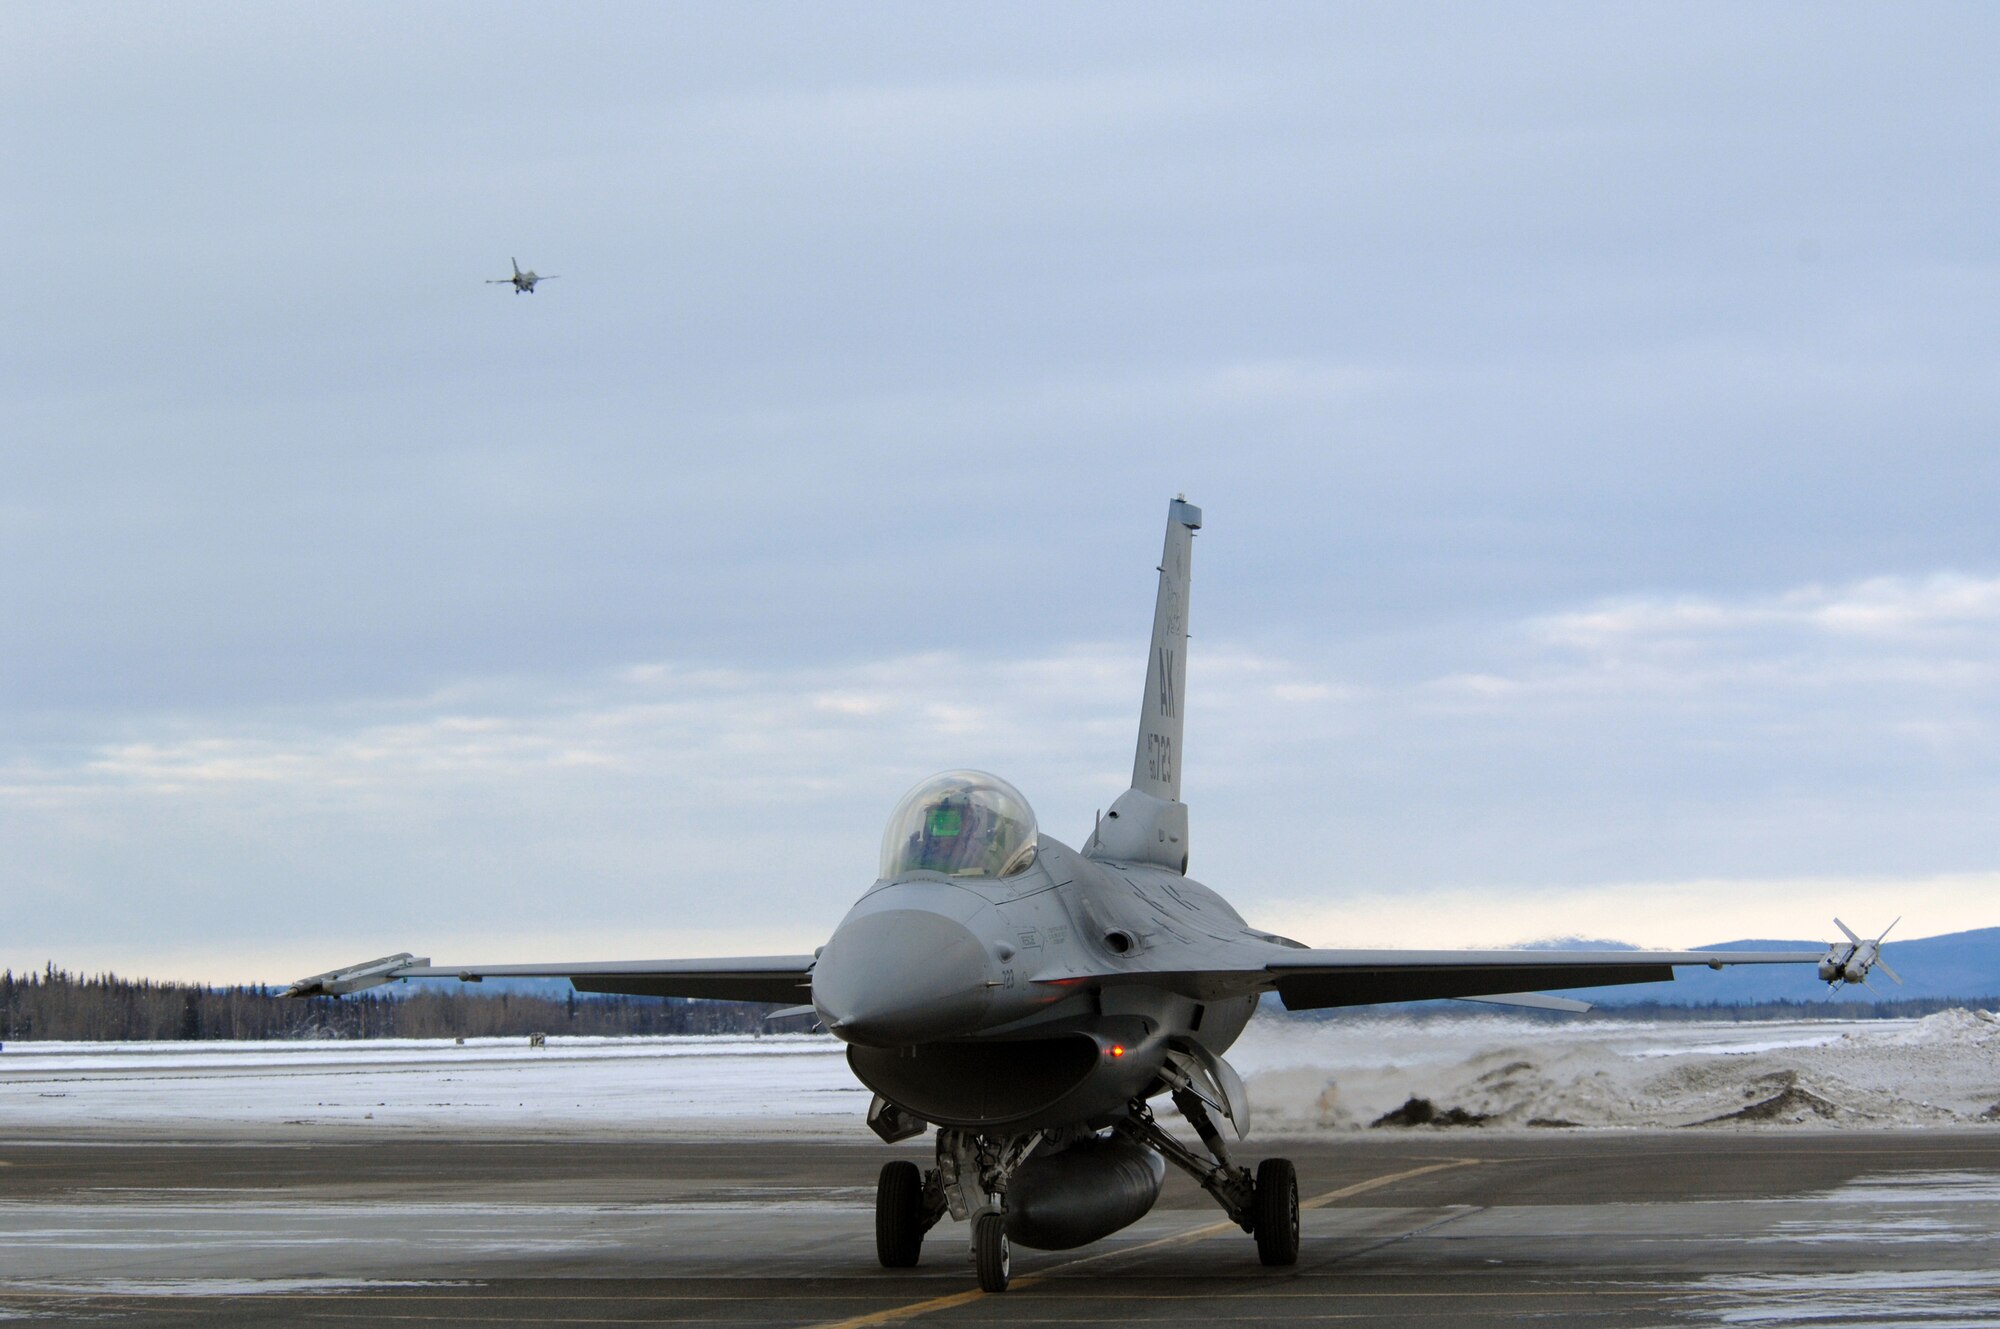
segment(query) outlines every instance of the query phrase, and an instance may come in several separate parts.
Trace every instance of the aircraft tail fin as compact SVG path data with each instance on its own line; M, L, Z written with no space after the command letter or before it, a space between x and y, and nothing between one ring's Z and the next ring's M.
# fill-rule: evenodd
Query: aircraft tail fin
M1152 604L1152 650L1146 654L1146 694L1138 710L1138 751L1132 758L1132 788L1115 798L1084 846L1085 857L1161 865L1178 873L1188 872L1188 810L1180 798L1180 692L1188 680L1188 554L1194 553L1194 533L1202 527L1202 510L1184 498L1175 498L1166 509L1166 548L1160 555L1160 592Z
M1132 782L1132 788L1166 801L1180 800L1180 765L1183 731L1183 692L1186 670L1187 613L1190 585L1190 559L1193 534L1202 523L1201 510L1178 496L1170 505L1159 578L1148 665Z
M513 270L513 274L515 278L519 278L522 274L518 266L518 259L510 256L510 264Z
M1183 723L1182 695L1186 674L1186 647L1192 537L1202 524L1202 512L1178 496L1169 509L1131 787L1100 817L1083 851L1087 857L1158 865L1185 874L1188 863L1188 814L1180 800Z

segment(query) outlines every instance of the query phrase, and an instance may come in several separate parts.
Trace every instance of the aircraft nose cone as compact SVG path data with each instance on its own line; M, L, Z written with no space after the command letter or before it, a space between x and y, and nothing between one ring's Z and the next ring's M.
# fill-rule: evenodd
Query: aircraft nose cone
M828 1029L846 1042L879 1047L899 1047L956 1036L977 1029L989 1003L989 957L975 934L958 920L924 909L887 909L847 919L828 941L813 969L813 1001Z

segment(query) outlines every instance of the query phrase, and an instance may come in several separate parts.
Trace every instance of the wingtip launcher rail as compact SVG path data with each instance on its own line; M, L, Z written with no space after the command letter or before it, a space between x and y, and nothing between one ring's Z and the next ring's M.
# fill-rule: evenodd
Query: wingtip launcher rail
M401 971L411 968L427 966L430 962L428 958L419 958L410 953L400 953L295 981L284 993L285 997L298 998L321 996L338 996L386 984L401 976Z

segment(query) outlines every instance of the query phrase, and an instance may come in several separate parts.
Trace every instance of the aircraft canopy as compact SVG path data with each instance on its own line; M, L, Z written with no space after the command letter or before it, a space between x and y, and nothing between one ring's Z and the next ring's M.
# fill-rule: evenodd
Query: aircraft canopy
M898 803L884 834L880 876L890 880L920 869L956 877L1006 877L1026 869L1034 860L1038 832L1034 814L1023 796L1012 785L990 774L965 769L938 774L916 786Z

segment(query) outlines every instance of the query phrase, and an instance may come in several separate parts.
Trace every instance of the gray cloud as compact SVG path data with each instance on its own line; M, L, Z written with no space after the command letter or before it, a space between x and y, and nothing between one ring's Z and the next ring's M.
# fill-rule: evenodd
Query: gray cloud
M871 876L879 822L900 792L931 769L970 764L996 769L1025 788L1054 836L1075 843L1125 780L1141 661L1128 642L988 662L945 651L839 666L712 667L661 661L583 677L490 678L407 699L212 719L157 717L82 747L52 746L0 773L0 803L37 941L130 953L164 931L204 937L211 966L291 959L340 937L349 950L476 939L517 952L534 937L600 952L607 943L813 945ZM1190 800L1199 873L1229 885L1247 910L1331 926L1343 907L1381 928L1384 900L1458 899L1469 890L1522 904L1507 941L1604 913L1604 899L1726 896L1761 878L1789 906L1837 881L1857 904L1919 894L1937 931L1976 923L1996 846L1987 809L2000 783L1993 736L2000 712L2000 579L1939 578L1799 589L1764 598L1612 602L1529 618L1495 631L1444 674L1357 673L1222 643L1201 647L1191 664ZM1655 905L1649 926L1674 928L1671 906Z

